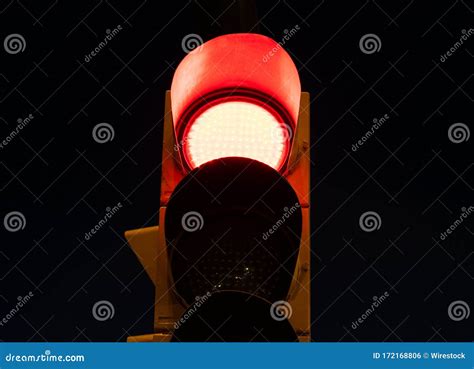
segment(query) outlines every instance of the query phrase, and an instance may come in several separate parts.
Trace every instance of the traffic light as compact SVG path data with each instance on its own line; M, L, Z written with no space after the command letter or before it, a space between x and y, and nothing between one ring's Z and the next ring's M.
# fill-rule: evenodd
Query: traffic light
M309 139L309 95L301 90L298 72L292 60L279 43L263 35L243 33L224 35L208 41L191 52L182 60L175 72L170 91L166 92L163 137L161 190L158 226L125 232L127 239L155 286L154 332L140 336L129 337L127 341L310 341L310 259L309 180L310 176Z

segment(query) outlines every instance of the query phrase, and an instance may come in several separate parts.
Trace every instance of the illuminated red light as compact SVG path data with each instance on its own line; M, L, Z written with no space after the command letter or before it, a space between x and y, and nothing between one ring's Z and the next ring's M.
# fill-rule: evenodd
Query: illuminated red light
M189 125L188 129L185 133L184 153L187 161L193 168L212 160L225 157L244 157L260 161L278 170L285 160L289 147L288 135L284 124L278 116L261 105L246 101L224 101L203 109Z
M264 163L278 170L282 169L288 158L293 135L295 131L298 117L301 88L297 69L290 57L278 43L266 36L255 34L228 34L208 41L186 56L179 65L174 75L171 90L171 104L176 138L184 158L183 164L190 170L208 161L229 156L250 158Z

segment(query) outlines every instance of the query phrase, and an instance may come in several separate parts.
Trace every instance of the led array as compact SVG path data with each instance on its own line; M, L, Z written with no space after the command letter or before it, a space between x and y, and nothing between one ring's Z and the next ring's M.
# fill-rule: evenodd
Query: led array
M274 115L263 107L253 103L241 101L226 101L212 106L202 112L193 122L185 139L187 158L192 167L197 167L206 162L223 157L245 157L260 161L278 170L284 161L289 144L289 135L284 124L278 121Z

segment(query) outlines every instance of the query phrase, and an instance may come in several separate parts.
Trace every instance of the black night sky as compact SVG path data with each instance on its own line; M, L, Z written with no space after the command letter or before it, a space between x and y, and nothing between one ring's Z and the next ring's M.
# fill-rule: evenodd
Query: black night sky
M472 137L473 86L472 73L474 36L468 36L445 60L441 58L474 26L473 6L464 0L441 2L405 1L328 2L258 1L254 13L250 2L205 1L139 2L97 1L66 2L4 1L0 6L0 140L10 135L21 119L28 123L0 152L1 221L14 210L25 216L24 229L13 232L0 226L0 320L17 304L18 296L34 295L13 318L0 326L1 341L123 341L130 335L150 333L153 323L154 287L123 237L126 230L156 225L159 204L161 148L165 91L170 88L173 72L183 57L182 38L195 33L205 41L222 34L243 31L265 34L279 42L296 24L300 29L284 44L299 70L303 90L311 94L312 220L312 339L318 341L472 341L472 320L453 320L448 312L450 304L459 300L472 309L473 239L473 216L468 216L446 237L441 236L473 203ZM98 300L112 301L116 315L105 323L95 320L90 311ZM105 122L113 126L114 140L101 144L91 137L95 125ZM366 233L358 224L362 213L375 211L382 221L378 230ZM11 34L20 34L26 43L24 51L8 54L2 41ZM355 329L351 326L372 303L373 296L389 295L376 311ZM376 34L380 41L379 52L363 53L358 43L365 34ZM120 203L121 207L98 233L86 241L85 236L107 211ZM383 116L386 122L355 151L352 146ZM84 60L106 35L118 29L107 46L88 61ZM460 140L449 134L454 123L463 123Z

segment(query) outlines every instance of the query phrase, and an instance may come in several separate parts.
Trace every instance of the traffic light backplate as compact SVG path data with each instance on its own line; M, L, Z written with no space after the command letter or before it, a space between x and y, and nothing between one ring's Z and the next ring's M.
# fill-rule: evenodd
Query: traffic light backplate
M170 92L166 92L163 132L162 168L160 200L160 206L157 226L125 231L125 236L131 247L155 286L155 296L154 305L149 308L154 310L154 329L152 333L128 337L128 342L170 342L175 324L186 309L175 293L175 286L171 276L170 265L164 227L166 210L169 199L177 185L186 175L180 153L181 143L176 141L171 111ZM286 301L291 305L292 313L289 320L297 335L300 342L310 341L310 303L311 299L310 278L310 197L310 129L309 94L302 91L301 96L299 114L287 167L282 174L289 183L297 195L302 213L302 229L301 240L296 267L290 289Z

